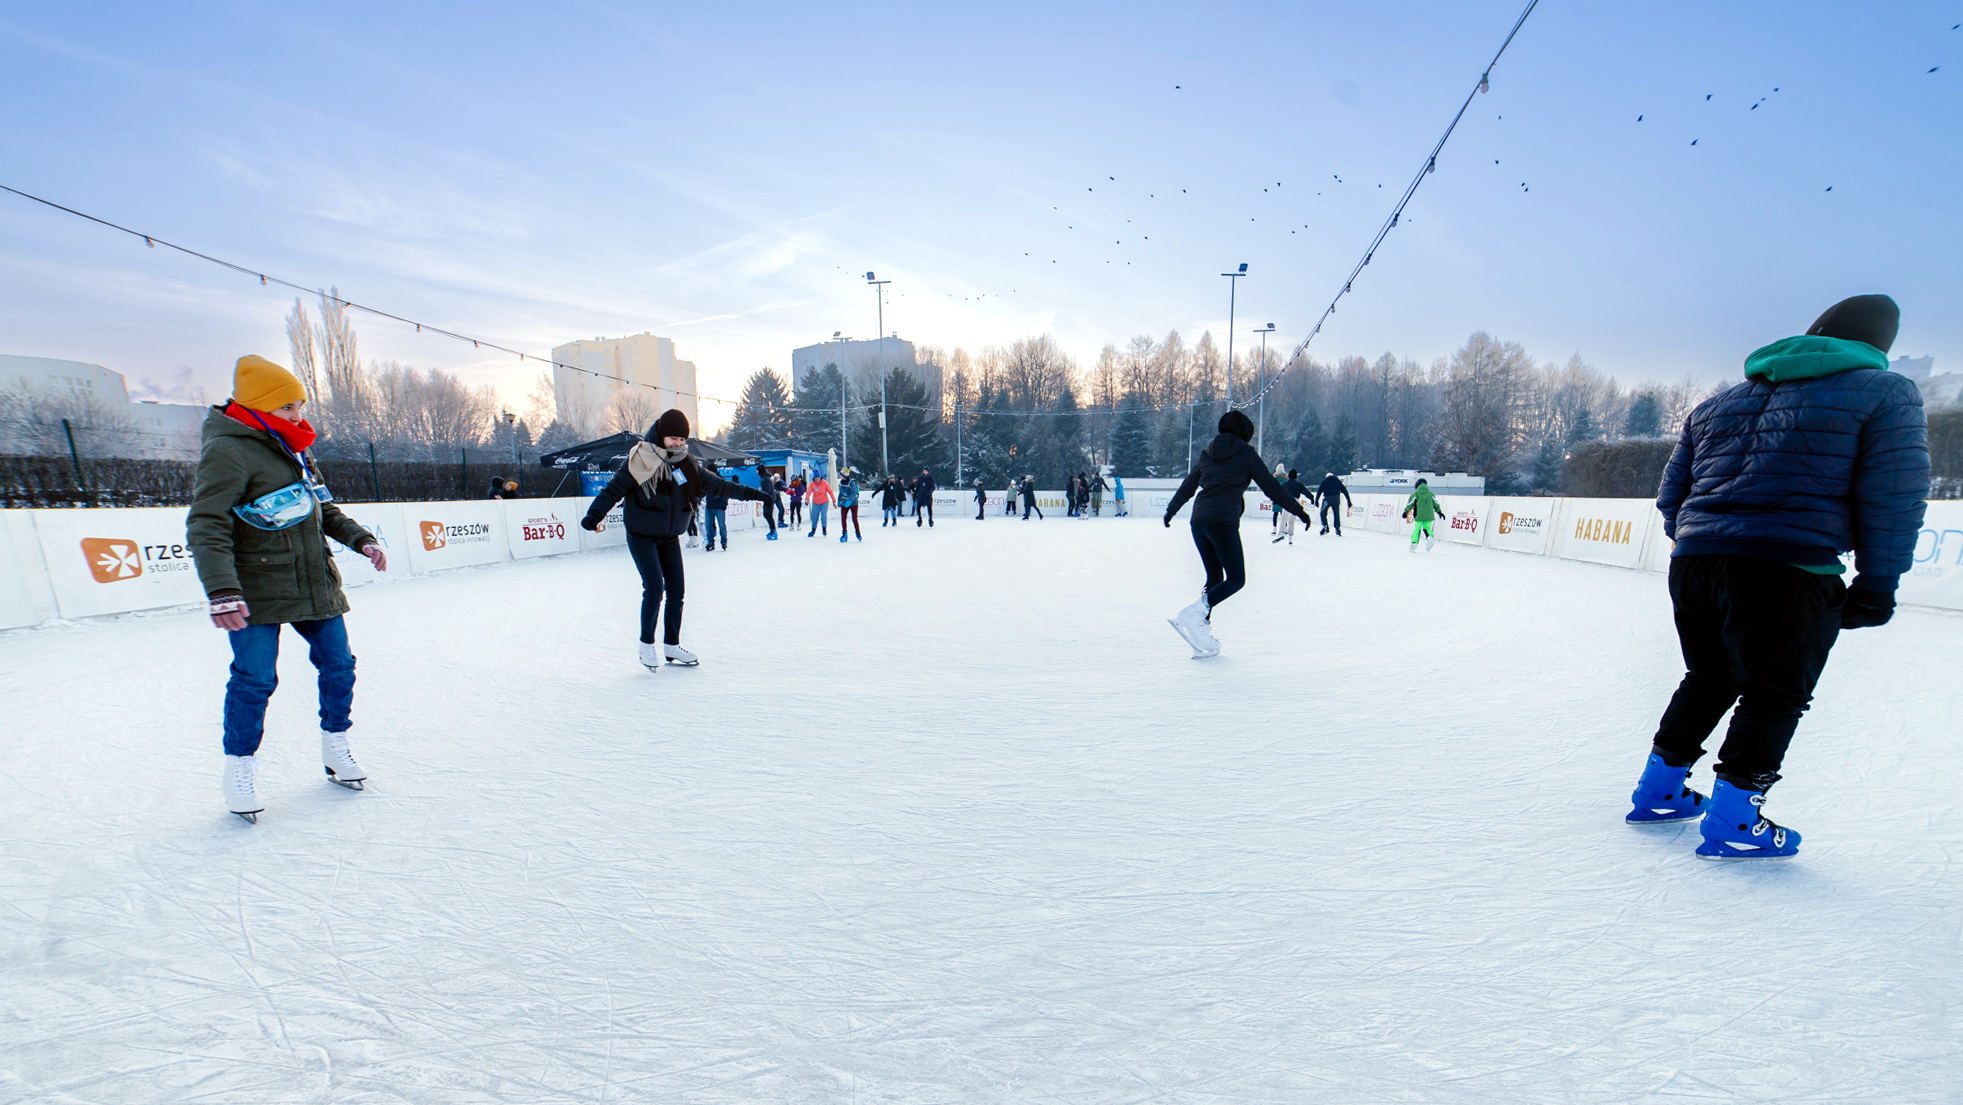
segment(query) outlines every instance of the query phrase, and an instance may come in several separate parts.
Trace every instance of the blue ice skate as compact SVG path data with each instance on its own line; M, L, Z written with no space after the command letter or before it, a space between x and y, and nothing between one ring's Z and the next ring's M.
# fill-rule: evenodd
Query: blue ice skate
M1659 754L1652 752L1648 757L1645 769L1632 795L1632 809L1625 817L1626 824L1647 825L1680 823L1703 816L1707 803L1707 797L1688 786L1689 766L1673 766L1665 762Z
M1795 856L1802 838L1798 832L1780 826L1763 817L1760 810L1765 800L1764 792L1745 789L1720 778L1715 784L1701 827L1703 841L1696 851L1698 856L1709 859L1780 859Z

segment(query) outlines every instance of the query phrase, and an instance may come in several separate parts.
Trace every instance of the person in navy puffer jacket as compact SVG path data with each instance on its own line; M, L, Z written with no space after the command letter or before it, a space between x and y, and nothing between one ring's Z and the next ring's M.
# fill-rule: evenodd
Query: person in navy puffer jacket
M1911 568L1931 482L1926 419L1915 383L1886 369L1900 311L1889 296L1863 294L1834 305L1804 334L1761 347L1746 359L1744 381L1708 399L1691 412L1663 477L1657 501L1673 551L1668 581L1686 673L1663 716L1628 819L1632 824L1702 819L1700 855L1712 858L1777 858L1796 854L1800 836L1767 820L1759 812L1840 630L1884 625L1892 616L1898 578ZM1708 800L1688 787L1687 776L1717 722L1735 705ZM1841 552L1853 552L1856 578L1843 587Z

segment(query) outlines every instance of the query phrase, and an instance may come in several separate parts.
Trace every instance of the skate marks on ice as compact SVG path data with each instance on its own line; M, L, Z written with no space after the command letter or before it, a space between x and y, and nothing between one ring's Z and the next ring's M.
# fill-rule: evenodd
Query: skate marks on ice
M1269 548L1249 525L1250 586L1214 614L1223 656L1199 665L1158 622L1191 597L1197 571L1189 542L1153 527L979 525L822 548L744 543L690 563L686 643L704 666L649 675L633 657L634 575L623 554L505 567L359 591L350 624L361 663L354 736L371 789L354 795L321 778L305 656L286 648L258 784L268 810L256 828L224 815L217 794L216 705L227 656L222 638L194 616L0 636L0 670L21 725L0 832L0 1101L1070 1101L1939 1101L1958 1080L1957 813L1944 784L1963 757L1955 735L1932 731L1927 658L1955 650L1957 622L1913 613L1836 653L1772 811L1809 834L1807 855L1773 870L1696 863L1694 828L1634 832L1619 822L1648 731L1678 673L1658 576L1447 550L1420 559L1373 535ZM842 562L881 580L877 600L845 589L763 586ZM63 675L107 665L116 675L75 696ZM144 679L155 655L180 657L180 678Z

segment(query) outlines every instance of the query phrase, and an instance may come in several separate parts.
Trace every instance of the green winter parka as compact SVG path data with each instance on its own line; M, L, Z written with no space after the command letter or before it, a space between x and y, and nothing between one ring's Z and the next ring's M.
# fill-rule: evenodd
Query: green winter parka
M1407 500L1404 513L1413 517L1414 521L1422 523L1433 521L1443 513L1442 507L1429 486L1416 489Z
M301 468L268 432L239 423L215 406L207 414L186 533L205 594L241 591L249 609L248 625L261 625L326 620L345 614L350 608L325 538L331 537L354 550L376 539L331 503L316 503L309 518L285 530L267 531L251 526L234 515L231 509L302 479Z

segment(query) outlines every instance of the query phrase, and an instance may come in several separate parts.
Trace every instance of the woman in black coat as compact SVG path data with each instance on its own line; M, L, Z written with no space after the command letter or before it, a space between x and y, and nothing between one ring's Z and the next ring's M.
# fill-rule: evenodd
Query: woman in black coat
M615 503L623 503L627 546L643 582L638 659L651 671L658 671L663 662L692 667L700 663L696 656L679 645L685 586L679 537L688 530L697 505L708 493L767 504L770 498L760 491L724 479L702 468L688 452L689 423L682 412L672 409L661 415L651 428L647 438L633 447L625 463L591 504L580 524L587 531L599 532ZM662 649L656 650L653 632L664 594L667 600Z

